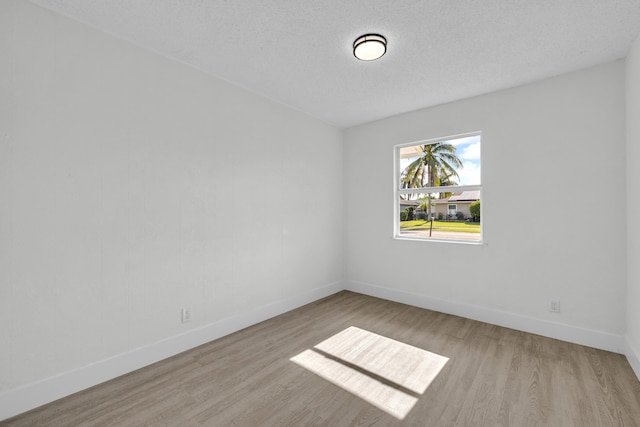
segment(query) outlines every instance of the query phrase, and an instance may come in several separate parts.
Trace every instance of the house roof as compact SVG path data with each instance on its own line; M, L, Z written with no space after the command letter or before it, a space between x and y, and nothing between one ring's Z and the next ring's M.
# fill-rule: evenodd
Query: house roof
M464 191L455 193L447 199L437 199L434 203L438 204L442 204L454 202L472 202L480 199L480 191Z
M449 202L458 201L475 201L480 199L480 191L464 191L460 193L455 193L449 198Z
M30 0L37 4L99 29L106 33L185 64L341 128L345 128L407 112L516 86L626 57L640 27L640 0L570 0L539 2L522 0L398 1L379 0L267 1L247 0L167 1L131 0ZM357 37L371 32L384 34L388 41L387 54L373 62L358 61L353 57L352 46Z

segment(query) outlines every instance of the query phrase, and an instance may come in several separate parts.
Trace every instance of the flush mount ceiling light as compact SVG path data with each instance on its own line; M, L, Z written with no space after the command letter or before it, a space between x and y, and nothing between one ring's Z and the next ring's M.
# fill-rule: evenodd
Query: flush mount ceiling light
M386 52L387 39L379 34L367 34L356 39L353 45L353 50L354 56L360 60L367 61L375 60L383 56Z

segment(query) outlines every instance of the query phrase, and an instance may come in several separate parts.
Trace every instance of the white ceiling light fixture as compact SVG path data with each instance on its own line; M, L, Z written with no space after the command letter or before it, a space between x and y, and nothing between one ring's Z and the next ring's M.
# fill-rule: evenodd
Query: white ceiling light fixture
M353 45L353 52L355 57L360 60L367 61L375 60L383 56L386 52L387 41L386 38L378 34L367 34L356 39Z

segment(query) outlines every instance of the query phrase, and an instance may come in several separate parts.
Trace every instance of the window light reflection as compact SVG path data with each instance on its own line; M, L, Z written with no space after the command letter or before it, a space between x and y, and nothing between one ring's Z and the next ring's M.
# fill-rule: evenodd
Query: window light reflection
M312 349L306 350L290 359L297 364L364 400L400 420L404 419L417 402L419 397L437 376L449 359L440 355L352 326L342 331L317 345Z

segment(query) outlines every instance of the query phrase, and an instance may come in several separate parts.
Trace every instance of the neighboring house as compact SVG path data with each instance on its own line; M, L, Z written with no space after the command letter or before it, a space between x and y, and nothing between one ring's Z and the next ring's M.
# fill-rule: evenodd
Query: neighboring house
M405 200L401 199L400 202L400 211L402 211L406 209L407 207L411 206L417 209L420 203L419 201L415 200Z
M447 199L439 199L434 201L436 218L440 212L445 218L450 214L454 219L457 212L462 212L465 218L470 218L471 216L469 207L471 203L480 199L480 191L465 191L463 192L455 193Z

